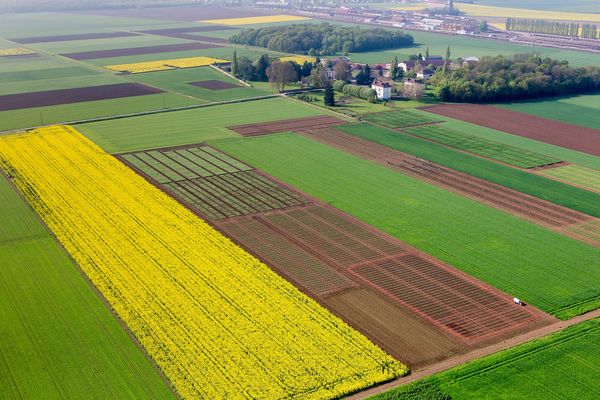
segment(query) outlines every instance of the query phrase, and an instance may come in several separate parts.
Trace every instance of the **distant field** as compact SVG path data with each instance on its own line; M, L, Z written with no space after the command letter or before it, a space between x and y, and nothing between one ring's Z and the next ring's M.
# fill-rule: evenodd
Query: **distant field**
M569 185L487 160L451 149L444 146L371 125L360 124L337 127L336 129L370 140L395 149L445 166L461 172L505 186L510 188L593 216L600 217L600 194L573 187Z
M469 363L439 374L370 398L370 400L388 400L444 398L443 393L455 400L479 399L483 400L506 399L556 400L561 399L595 399L600 391L600 382L597 378L598 368L600 361L600 320L595 319L571 327L541 339L533 341ZM437 393L438 397L427 397L427 393Z
M444 55L447 47L450 46L452 58L474 56L480 57L486 55L493 56L501 54L510 55L517 53L528 53L535 52L545 56L561 60L565 59L575 66L600 65L600 54L531 46L519 45L507 42L485 39L480 39L461 36L445 35L437 33L410 31L416 43L410 47L390 50L350 54L352 61L366 63L380 63L391 62L395 55L402 59L412 54L425 53L427 46L432 55Z
M0 317L3 326L0 341L3 356L0 365L0 398L39 398L41 394L49 398L95 398L130 397L152 399L174 399L173 395L148 361L83 277L77 268L32 211L16 193L4 176L0 175L0 257L2 264L0 271Z
M229 126L243 124L265 122L288 118L298 118L319 115L325 113L316 108L284 99L276 98L229 105L212 106L205 108L152 115L116 120L91 123L78 126L79 130L108 152L114 153L196 143L219 138L239 136L225 127Z
M556 120L572 124L600 130L600 94L592 94L588 95L581 95L569 97L537 100L535 101L517 102L497 105L499 107L530 114L545 118Z
M600 13L600 2L597 0L535 0L478 0L475 2L479 5L502 7L507 7L539 10L548 11L568 11L582 13ZM459 7L462 5L459 1L454 4Z
M0 130L11 130L36 126L44 124L64 122L122 114L156 110L161 110L165 107L172 108L203 103L202 100L190 98L170 93L156 94L136 97L134 102L129 98L94 101L45 107L33 108L0 112Z
M321 199L406 242L484 281L547 311L560 313L561 308L590 299L593 304L581 305L577 312L597 306L594 300L600 293L600 286L590 275L600 275L600 250L575 241L505 213L402 174L293 134L281 134L247 139L224 140L211 143L216 147L282 180L311 195Z
M309 20L310 18L292 15L285 15L280 15L259 16L253 17L231 18L198 21L200 22L224 25L238 26L259 24L263 24L283 22L293 22L300 21Z
M65 53L91 51L99 51L113 49L138 47L156 45L169 45L185 43L190 43L187 41L175 38L146 35L140 35L128 37L105 39L95 39L72 41L41 43L33 43L27 46L40 50L58 54Z
M537 10L521 8L496 7L492 6L474 4L456 3L455 7L469 15L481 17L520 18L527 18L572 21L581 21L600 22L600 14L590 13L578 13L562 11L547 11L539 9Z
M592 169L573 164L566 166L541 170L538 172L542 175L561 180L570 183L588 188L592 190L600 192L600 170Z

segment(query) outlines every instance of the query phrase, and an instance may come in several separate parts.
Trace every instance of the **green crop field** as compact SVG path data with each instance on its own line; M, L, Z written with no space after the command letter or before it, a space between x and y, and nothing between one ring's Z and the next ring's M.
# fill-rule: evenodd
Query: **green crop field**
M318 143L310 139L291 134L283 134L247 139L232 139L211 143L221 150L351 214L376 227L506 292L517 296L549 312L564 316L596 308L600 294L600 284L594 276L600 277L600 250L571 239L482 204ZM571 305L578 305L573 311Z
M171 93L161 93L134 97L135 98L127 98L93 101L70 104L14 110L0 112L0 130L9 130L22 129L45 124L60 123L100 117L156 110L161 110L165 108L173 108L203 103L201 101Z
M182 69L167 71L162 71L139 74L132 74L129 79L139 82L174 92L191 96L211 102L222 101L260 96L271 94L275 91L270 88L261 88L245 87L241 83L210 67ZM217 80L233 84L239 85L239 88L235 88L223 90L212 90L190 85L189 83L204 80Z
M362 119L391 128L398 128L424 124L444 121L444 119L426 112L412 109L404 109L406 110L394 111L389 111L367 115L362 117Z
M600 3L596 0L522 0L477 0L476 4L491 6L542 10L551 11L561 11L589 13L600 13ZM461 3L454 2L459 8Z
M554 178L570 183L588 188L600 192L600 170L592 169L573 164L562 167L547 169L538 172L543 175Z
M404 131L416 136L456 148L522 168L531 168L545 165L558 163L562 160L524 150L516 147L470 135L463 132L450 129L443 125L427 125L403 129Z
M365 63L389 63L396 55L401 60L412 54L423 53L429 48L430 54L444 56L447 46L450 46L452 58L474 56L493 56L501 54L510 55L517 53L538 53L544 57L549 57L561 60L565 59L575 66L600 65L600 54L589 53L550 48L520 45L507 42L485 39L481 39L462 36L449 35L427 32L409 31L416 41L412 47L372 52L356 53L350 53L351 61Z
M469 363L402 387L368 398L372 400L399 400L436 399L470 400L515 399L548 400L571 399L595 399L600 391L600 382L597 378L599 372L600 356L600 320L596 319L578 324L557 333ZM427 397L434 393L439 397Z
M123 398L170 399L174 397L157 372L83 277L77 268L51 236L30 208L23 202L4 177L0 175L0 259L2 263L0 270L0 319L2 323L0 370L0 398L8 399L45 398Z
M336 127L336 129L349 133L448 167L461 172L505 186L516 190L593 216L600 217L600 194L588 191L537 175L500 164L417 138L368 124L358 124Z
M569 97L522 102L517 102L498 105L498 107L504 108L541 117L555 120L567 123L600 130L600 94L592 94Z
M191 41L182 39L153 35L141 35L137 36L133 36L114 38L93 39L85 40L68 41L41 43L32 43L27 46L37 50L56 54L105 50L129 48L163 45L179 44L186 43L194 43Z
M500 131L495 130L458 120L445 118L447 122L444 125L454 130L468 133L470 135L484 139L491 140L533 152L582 165L591 168L600 169L600 157L595 156L538 141Z
M225 127L228 126L273 121L275 120L313 116L325 113L317 108L297 102L279 98L224 105L220 105L197 109L180 111L84 124L76 126L80 131L108 152L115 153L196 143L208 140L235 136L239 136Z

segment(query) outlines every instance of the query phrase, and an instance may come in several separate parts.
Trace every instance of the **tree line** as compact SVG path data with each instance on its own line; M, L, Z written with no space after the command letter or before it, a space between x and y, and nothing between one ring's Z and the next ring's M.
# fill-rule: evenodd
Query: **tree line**
M554 35L574 37L578 37L594 39L598 37L600 31L596 25L588 24L583 24L553 21L542 19L506 18L506 29L510 31L516 31Z
M251 46L263 47L275 51L300 54L317 55L332 55L341 52L345 53L404 47L413 44L413 37L409 34L399 31L392 31L379 28L371 29L362 29L358 27L346 27L324 23L320 24L297 24L282 26L276 26L245 30L228 39L233 43Z
M450 72L438 71L431 81L435 86L435 95L438 100L456 102L492 102L589 92L600 90L600 68L593 66L576 68L569 66L568 61L561 61L530 54L518 54L508 58L503 56L491 57L483 57L478 64L465 66Z

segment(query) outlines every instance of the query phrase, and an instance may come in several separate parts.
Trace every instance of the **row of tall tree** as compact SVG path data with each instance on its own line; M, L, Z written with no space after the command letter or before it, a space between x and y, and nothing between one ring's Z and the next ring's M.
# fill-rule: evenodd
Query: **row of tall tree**
M588 24L583 24L553 21L542 19L506 18L506 29L510 31L517 31L564 36L574 37L578 37L594 39L598 37L600 33L600 31L596 25Z
M549 58L542 58L537 55L527 54L518 54L508 58L503 56L491 57L483 57L479 63L465 66L450 72L441 70L433 77L432 82L435 86L435 95L440 101L463 102L492 102L589 92L600 90L600 68L596 66L575 68L570 66L568 61L560 61Z
M239 44L263 47L276 51L291 53L315 55L331 55L339 53L360 52L383 49L405 47L413 44L413 36L401 31L394 31L377 28L373 29L362 29L358 27L348 27L323 23L321 24L296 24L281 26L276 26L245 30L231 37L230 42Z

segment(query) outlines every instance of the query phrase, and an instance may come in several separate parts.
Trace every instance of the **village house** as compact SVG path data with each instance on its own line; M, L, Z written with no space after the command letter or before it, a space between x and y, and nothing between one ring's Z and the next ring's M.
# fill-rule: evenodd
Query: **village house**
M378 100L389 100L391 99L392 89L391 85L388 82L380 80L375 80L372 84L372 89L376 91L377 95Z

